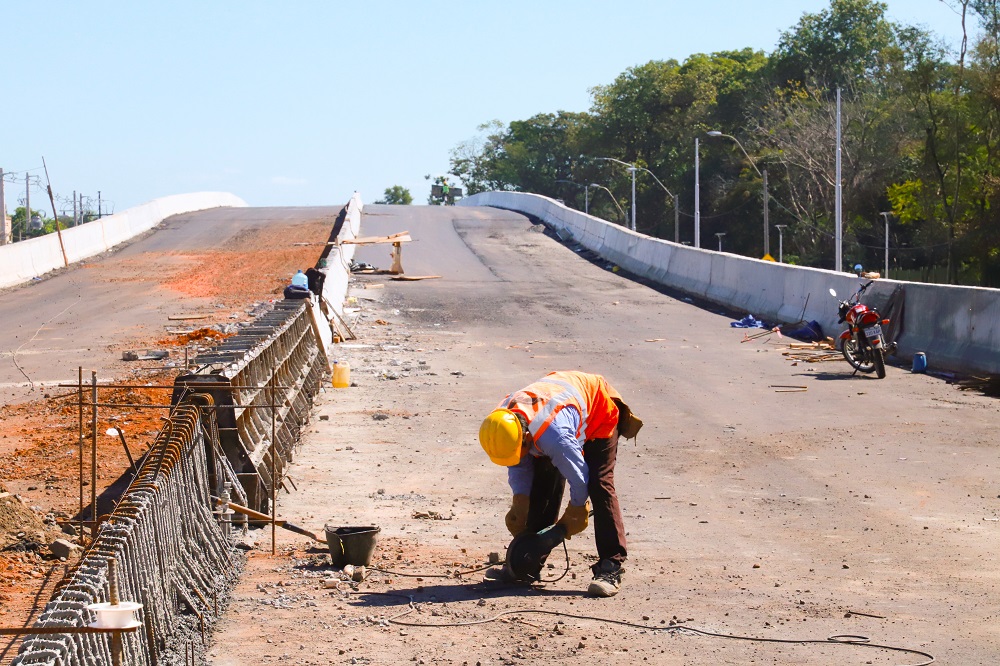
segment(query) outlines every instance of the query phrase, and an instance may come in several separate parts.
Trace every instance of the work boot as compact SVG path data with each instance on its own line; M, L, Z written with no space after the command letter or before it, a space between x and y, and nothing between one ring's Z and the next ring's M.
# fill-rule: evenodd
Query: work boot
M621 565L611 560L603 560L593 566L594 578L588 588L588 594L598 597L611 597L616 595L620 589L622 584L622 575L624 571Z

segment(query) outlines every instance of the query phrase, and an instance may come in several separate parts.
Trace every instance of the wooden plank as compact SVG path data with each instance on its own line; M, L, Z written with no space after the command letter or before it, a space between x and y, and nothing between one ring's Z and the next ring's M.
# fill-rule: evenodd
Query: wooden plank
M429 279L438 279L443 276L437 275L415 276L398 275L390 278L391 280L402 281L415 281Z
M168 320L174 321L183 320L189 320L206 319L211 317L211 315L205 315L189 314L187 315L173 315L167 316Z
M367 244L380 244L389 243L408 242L412 240L408 231L387 236L369 237L363 237L352 239L341 240L339 244L352 244L356 245Z

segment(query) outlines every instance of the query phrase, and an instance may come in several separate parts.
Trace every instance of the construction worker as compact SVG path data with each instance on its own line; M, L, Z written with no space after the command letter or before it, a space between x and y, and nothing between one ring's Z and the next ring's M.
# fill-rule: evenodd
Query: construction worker
M568 539L587 528L590 505L593 501L594 527L599 560L592 568L594 576L587 593L602 597L615 596L621 587L623 568L627 555L625 531L614 485L614 471L619 437L634 438L643 423L631 413L619 394L602 376L576 371L561 371L552 373L505 398L481 425L479 436L481 445L494 463L508 467L508 481L513 493L511 507L505 518L506 526L513 537L526 531L534 533L556 523L564 526ZM570 488L569 502L562 515L558 517L567 480ZM499 577L509 579L514 574L507 568Z

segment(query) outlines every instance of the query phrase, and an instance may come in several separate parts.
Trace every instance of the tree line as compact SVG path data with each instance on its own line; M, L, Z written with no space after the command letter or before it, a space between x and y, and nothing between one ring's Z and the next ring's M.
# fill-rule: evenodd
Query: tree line
M714 234L724 234L725 250L749 256L778 255L778 227L785 262L834 269L838 94L840 99L843 264L881 271L889 226L890 277L1000 287L1000 0L946 0L962 29L962 42L954 48L926 29L888 21L885 3L874 0L832 0L827 10L806 14L781 36L773 54L748 49L693 55L682 62L661 59L627 69L611 83L593 88L590 111L543 113L504 125L497 120L480 126L478 135L451 149L449 172L462 180L467 194L493 190L533 192L556 198L611 221L630 217L632 172L613 160L635 165L637 230L653 236L692 244L694 233L695 146L698 142L701 246L715 249ZM770 228L763 232L766 200Z

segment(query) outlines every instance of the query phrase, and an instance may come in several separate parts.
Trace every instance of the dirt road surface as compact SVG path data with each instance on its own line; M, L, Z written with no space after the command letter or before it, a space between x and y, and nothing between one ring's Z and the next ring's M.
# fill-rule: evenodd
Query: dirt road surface
M78 408L73 391L54 384L77 381L80 366L89 385L92 370L101 383L124 382L136 388L102 392L101 398L113 403L166 404L170 392L142 387L146 384L171 384L183 362L185 346L193 356L226 336L221 330L252 319L255 309L278 297L296 269L313 265L321 249L316 246L294 246L294 242L325 243L340 207L313 208L222 208L171 217L153 232L117 250L29 284L0 292L0 625L29 624L44 605L65 569L47 548L57 538L75 538L59 530L91 499L89 447L83 476L87 487L80 491ZM121 427L134 456L145 452L162 423L160 409L102 409L99 413L97 487L98 494L125 472L129 462L117 436L108 433L110 426ZM122 350L152 348L171 352L167 361L122 361ZM17 646L7 637L0 641L0 663L8 663ZM85 440L91 442L88 416Z
M102 380L136 366L121 362L121 350L143 345L155 345L173 330L195 329L221 322L233 323L250 319L244 308L259 300L278 297L296 269L308 267L318 255L317 247L295 246L295 242L326 242L340 207L308 208L219 208L174 216L161 223L154 231L118 249L31 283L0 293L0 403L9 404L39 397L46 385L78 381L78 367L98 371Z
M263 532L206 653L209 664L497 664L546 663L707 665L730 664L919 664L930 654L943 664L995 664L1000 653L998 575L994 570L1000 532L995 436L1000 402L894 366L884 380L851 375L845 362L794 363L782 354L789 342L769 337L743 343L744 330L729 328L734 317L651 289L582 256L518 214L490 209L369 206L362 221L364 236L409 230L414 240L403 249L403 266L409 276L437 275L441 278L401 283L383 275L353 276L351 292L354 339L334 352L352 366L352 388L325 390L290 473L298 490L279 498L279 516L308 527L377 525L382 529L372 568L356 588L338 579L324 545L279 531L276 558L270 555L269 531ZM479 573L456 575L480 566L509 543L503 520L510 497L504 469L492 465L476 442L479 423L501 398L555 368L603 373L647 423L636 441L620 445L616 477L630 544L624 586L614 599L591 599L585 595L595 551L592 528L568 542L569 571L561 580L531 589L484 588ZM368 246L356 258L387 269L386 246ZM563 551L553 552L546 575L556 579L566 567ZM870 644L845 644L828 638L866 636Z

